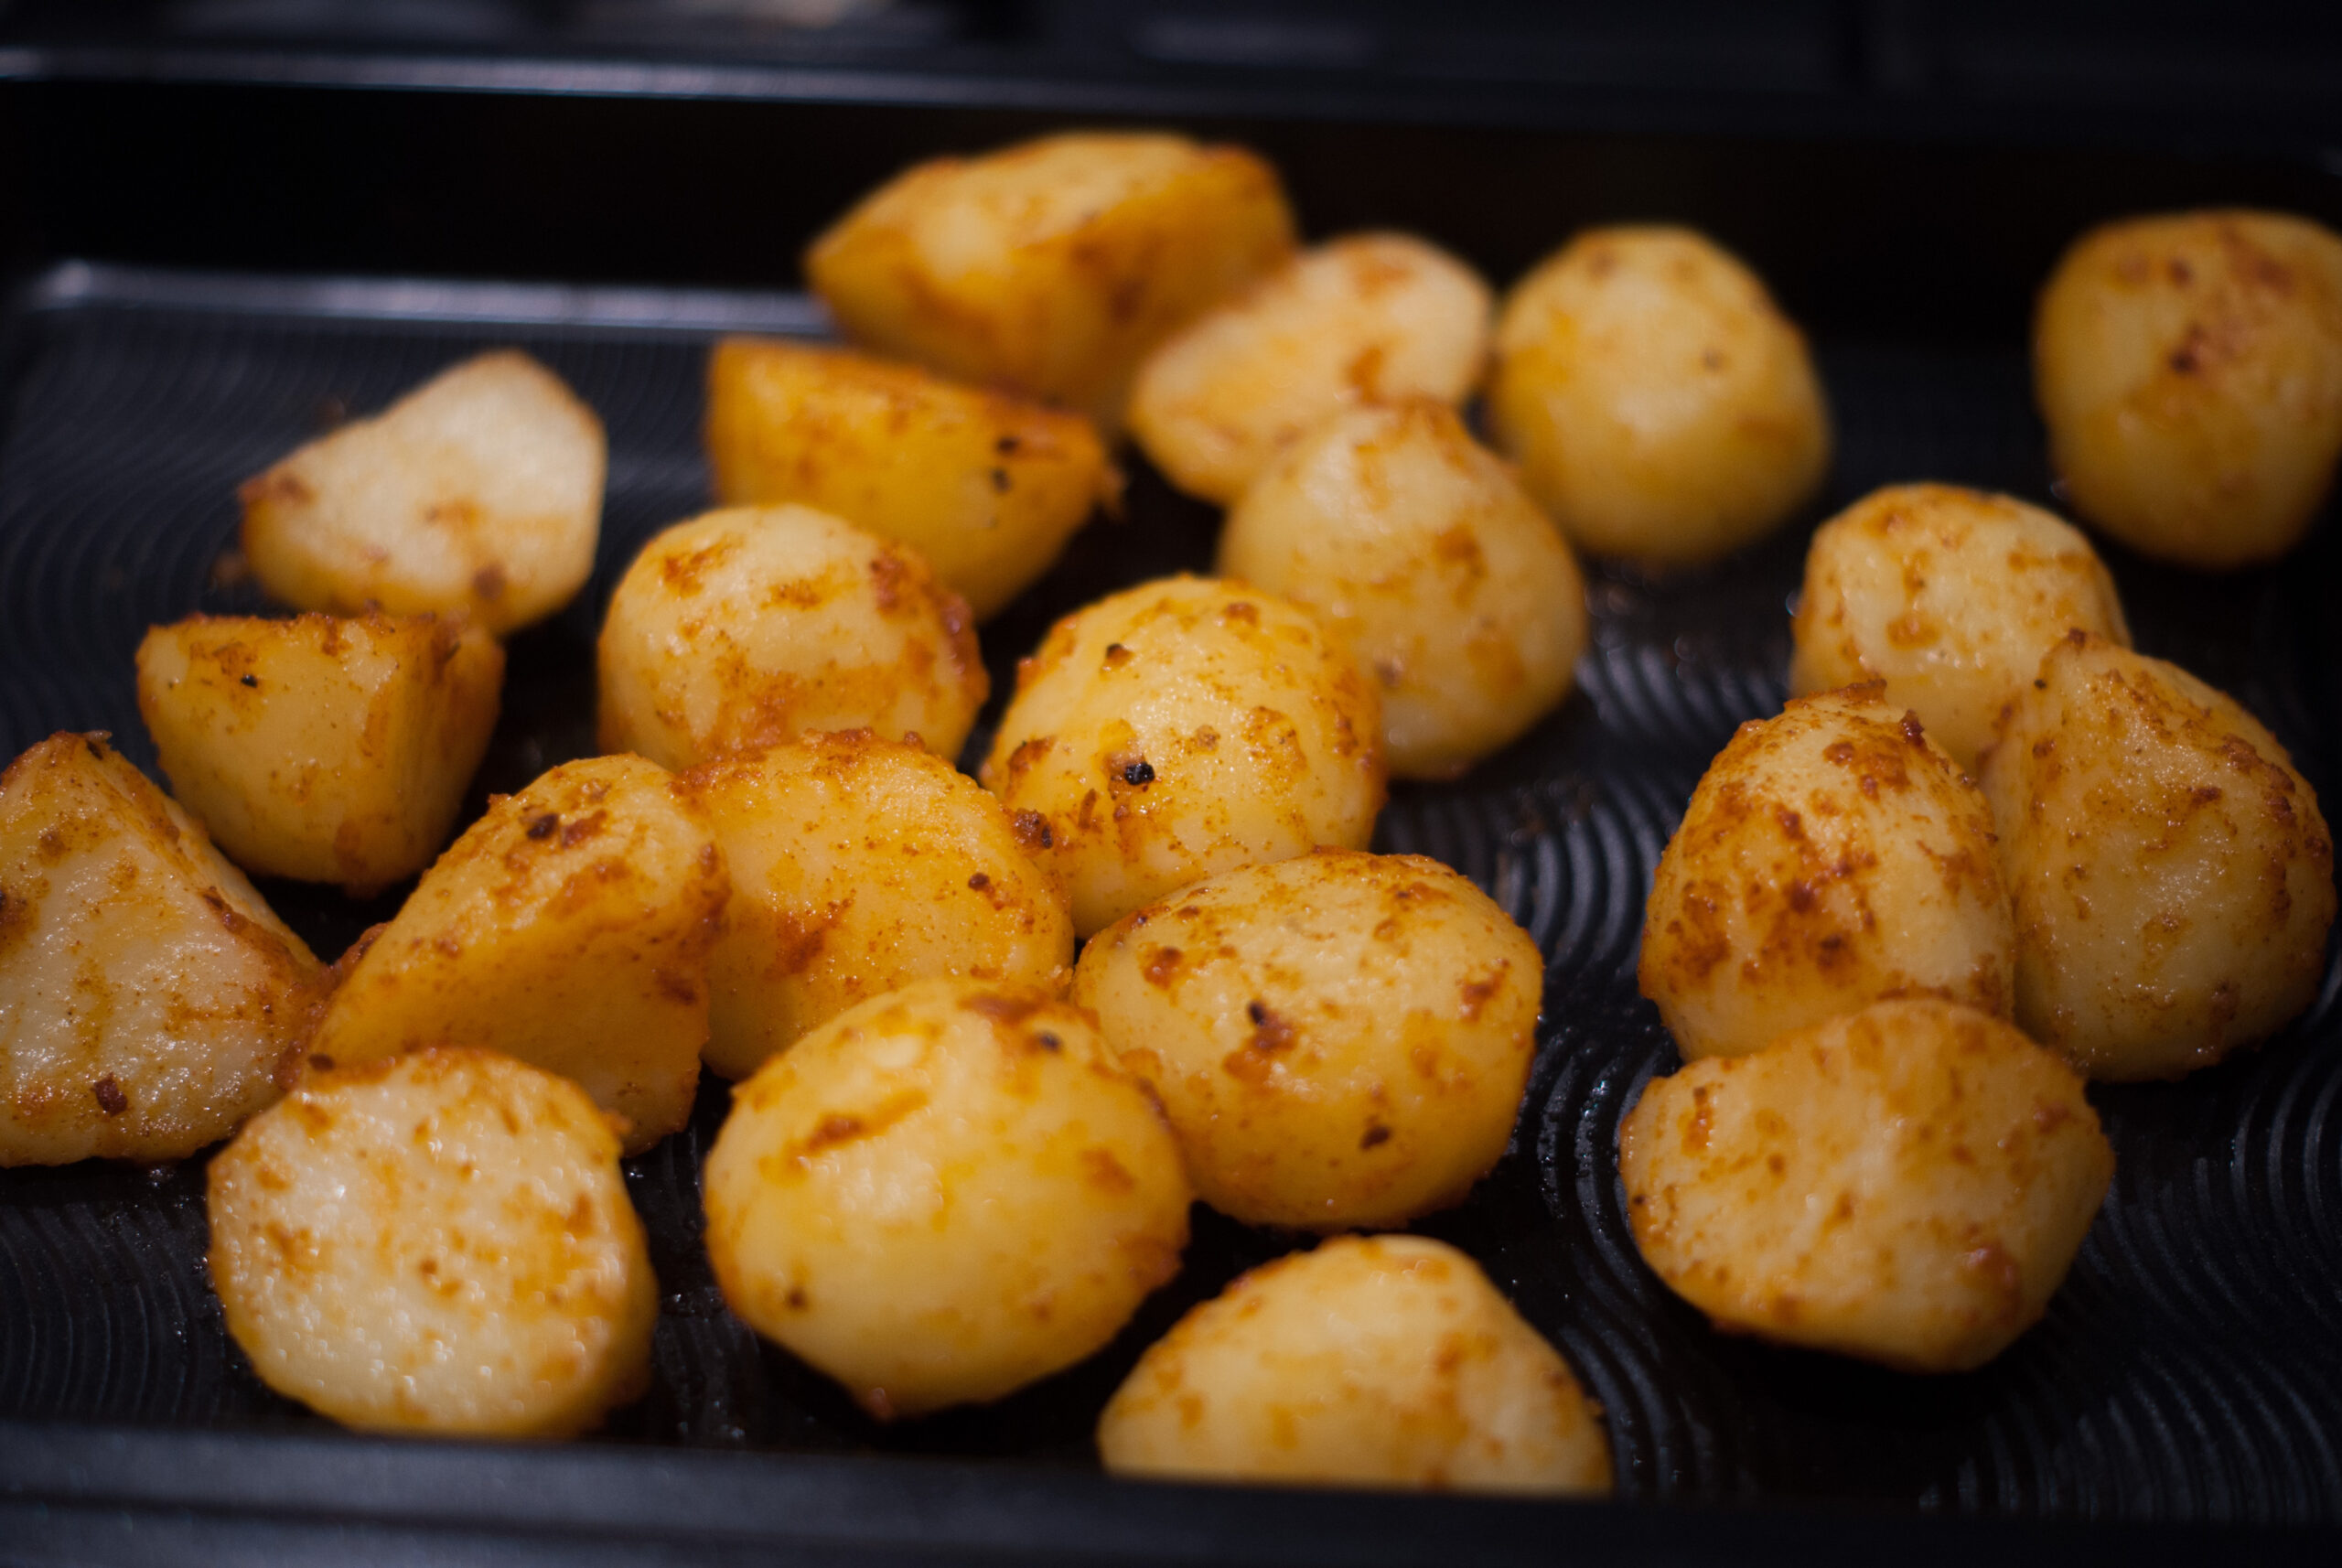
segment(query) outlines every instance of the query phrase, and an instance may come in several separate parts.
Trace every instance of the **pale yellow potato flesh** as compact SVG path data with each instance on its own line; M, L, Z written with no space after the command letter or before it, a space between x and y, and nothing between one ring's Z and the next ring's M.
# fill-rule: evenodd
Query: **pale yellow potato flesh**
M1698 1061L1650 1084L1620 1125L1619 1165L1637 1246L1661 1280L1724 1328L1926 1373L1967 1370L1991 1360L2040 1317L2086 1235L2112 1177L2114 1155L2072 1069L2005 1022L1955 1004L1924 1000L1885 1002L1789 1033L1755 1055Z
M567 604L591 574L598 535L607 450L601 422L559 379L525 353L505 350L478 356L443 371L372 418L355 422L299 449L242 486L243 552L256 578L273 596L298 608L351 616L377 607L395 614L459 613L500 636L549 617Z
M725 931L712 956L710 1036L702 1056L714 1071L743 1079L812 1028L861 1003L919 980L951 976L1059 992L1070 972L1075 941L1064 891L1027 854L999 800L931 753L855 732L808 735L793 743L701 766L685 779L726 858L732 890Z
M181 1159L222 1137L279 1096L275 1072L304 1030L321 972L304 942L276 918L241 872L218 853L196 822L95 735L58 734L28 749L0 774L0 1165L61 1165L93 1156L156 1162Z
M1124 918L1085 946L1070 998L1094 1013L1121 1063L1154 1087L1178 1137L1199 1197L1244 1222L1323 1230L1394 1225L1460 1201L1504 1152L1517 1117L1534 1052L1544 963L1532 940L1468 879L1425 857L1330 850L1214 876Z
M754 1327L840 1382L865 1410L883 1421L999 1397L1088 1356L1113 1337L1147 1294L1175 1275L1187 1236L1188 1187L1173 1137L1146 1090L1114 1065L1087 1015L1041 991L936 979L869 1001L815 1030L743 1084L704 1168L708 1254L727 1303Z
M1935 996L2006 1016L2014 996L2016 940L1986 799L1910 714L1869 686L1791 700L1776 719L1746 723L1703 776L1658 866L1646 912L1638 979L1687 1058L1755 1052L1785 1032L1885 998Z
M1359 409L1333 417L1275 460L1229 514L1219 542L1218 570L1312 607L1380 687L1387 764L1395 777L1451 779L1519 736L1566 697L1588 636L1584 579L1569 547L1503 461L1476 444L1450 408L1423 399Z
M2016 921L2015 1021L2098 1079L2175 1079L2269 1036L2315 1000L2337 906L2332 834L2311 789L2275 738L2236 702L2173 665L2079 633L2054 648L2015 704L2000 743L1985 758L1982 783L2000 825L2000 854Z
M1252 1270L1187 1315L1144 1356L1107 1405L1096 1433L1101 1458L1111 1473L1178 1478L1532 1494L1606 1494L1613 1485L1608 1437L1567 1365L1460 1251L1424 1237L1340 1237Z
M441 1043L489 1047L577 1081L602 1109L621 1117L627 1152L637 1153L685 1124L692 1108L709 1019L708 966L729 895L728 876L713 834L678 781L644 758L620 755L563 764L489 808L428 871L392 922L371 930L338 967L343 973L307 1050L343 1067Z
M284 1101L252 1121L209 1167L209 1273L231 1335L271 1389L359 1430L508 1437L561 1437L586 1429L647 1389L658 1294L645 1238L618 1170L618 1142L591 1101L571 1082L487 1050L436 1047L361 1067L307 1071Z
M1792 631L1791 692L1799 695L1883 680L1885 698L1917 712L1932 738L1971 774L2006 707L2033 676L2043 655L2068 630L2079 628L2128 645L2129 636L2115 585L2083 533L2050 514L2009 497L1932 484L1892 486L1874 492L1826 522L1813 536Z
M1516 285L1500 307L1488 408L1498 446L1520 465L1523 482L1581 551L1677 567L1707 562L1753 542L1787 520L1821 484L1833 444L1826 402L1802 337L1745 264L1699 234L1682 228L1632 226L1585 231Z
M1143 359L1168 334L1291 255L1294 222L1273 167L1250 152L1163 134L1081 132L1047 136L970 158L940 158L909 168L867 197L816 240L803 259L807 279L848 336L860 344L969 381L997 386L1085 412L1109 433L1118 429L1130 382Z
M1379 700L1352 659L1309 612L1257 588L1181 575L1129 588L1061 619L1018 669L1017 685L981 776L1010 810L1022 839L1068 887L1077 934L1086 936L1177 887L1239 866L1293 857L1319 845L1364 848L1386 794Z
M979 621L995 614L1049 566L1095 508L1117 502L1121 481L1093 425L1082 416L856 353L772 338L728 338L710 356L705 438L717 498L725 506L801 503L918 550L945 584L965 597Z
M793 738L805 730L867 729L890 738L912 737L945 757L955 757L990 689L966 601L942 585L916 552L806 506L723 509L671 527L653 539L629 567L613 596L599 641L598 736L605 752L632 751L677 771L730 752L758 749Z
M1489 354L1492 295L1486 283L1464 263L1422 240L1400 233L1367 233L1337 239L1312 249L1187 326L1150 355L1133 385L1128 418L1132 433L1155 465L1180 489L1223 506L1233 502L1283 449L1345 409L1420 396L1456 405L1478 385Z
M2068 249L2043 289L2034 324L2035 392L2049 434L2051 457L2077 514L2146 554L2203 569L2229 569L2278 558L2303 538L2330 489L2342 442L2342 237L2304 218L2244 210L2214 210L2128 220L2091 231Z
M349 620L310 613L288 620L199 616L149 630L137 654L139 708L177 798L204 822L215 843L248 872L340 885L360 897L421 871L446 843L497 720L505 655L489 633L456 618L370 615Z

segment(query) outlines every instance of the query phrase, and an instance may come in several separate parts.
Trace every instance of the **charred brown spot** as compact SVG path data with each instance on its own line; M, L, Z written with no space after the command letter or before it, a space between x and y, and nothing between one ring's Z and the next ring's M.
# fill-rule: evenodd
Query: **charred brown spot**
M1923 745L1924 732L1922 724L1916 713L1907 710L1899 723L1900 731L1908 743L1915 746Z
M1832 763L1842 766L1851 762L1854 755L1854 748L1851 742L1842 740L1832 743L1823 750L1823 757Z
M99 1078L91 1086L94 1096L102 1112L109 1117L118 1116L128 1110L128 1101L115 1078L109 1074Z
M574 820L563 825L560 833L560 843L563 849L571 848L600 833L607 822L607 811L597 811L584 817Z
M545 812L531 820L526 828L526 836L532 841L541 841L550 838L561 830L561 820L556 812Z
M1370 1123L1364 1131L1359 1146L1362 1150L1372 1149L1389 1141L1392 1134L1390 1128L1380 1123Z
M1265 1053L1289 1048L1298 1036L1295 1025L1255 998L1247 1004L1246 1016L1254 1028L1248 1048Z
M1117 1195L1131 1193L1137 1187L1135 1178L1110 1150L1102 1147L1091 1147L1083 1151L1080 1156L1086 1181L1092 1187L1102 1192Z
M1004 1025L1015 1025L1040 1010L1046 1004L1042 998L1030 995L1006 995L990 993L979 993L963 998L961 1006Z
M790 1310L800 1311L806 1310L810 1304L808 1294L800 1285L792 1285L786 1294L784 1300L786 1305Z
M1142 967L1142 975L1150 983L1158 987L1166 987L1174 976L1183 957L1182 950L1176 947L1166 946L1154 949Z
M1047 818L1037 811L1027 810L1017 811L1012 819L1012 830L1021 846L1027 850L1047 850L1054 847L1054 837Z
M259 682L256 675L247 672L240 677L240 683L246 688L257 689Z
M824 1116L812 1133L800 1146L800 1153L810 1154L852 1141L863 1135L867 1129L863 1120L855 1115L833 1112Z
M1126 764L1121 770L1121 778L1125 784L1133 787L1144 787L1155 781L1155 772L1150 763L1142 758Z
M473 575L471 585L476 596L484 601L492 601L501 598L509 585L508 575L500 564L491 564L481 568Z
M307 1058L307 1064L311 1069L321 1072L333 1070L336 1065L334 1059L330 1056L320 1053L310 1053Z
M1476 1022L1488 1001L1500 987L1509 967L1509 962L1501 962L1486 976L1463 981L1459 986L1459 1013L1466 1022Z
M1248 601L1238 601L1226 607L1222 613L1223 618L1247 625L1257 625L1259 618L1258 607Z
M995 452L1001 456L1005 456L1013 455L1019 450L1021 444L1020 438L1014 435L1003 435L996 439L994 446Z
M1109 644L1103 652L1103 667L1110 670L1119 668L1129 661L1133 656L1132 652L1126 646L1118 642Z
M991 470L990 476L992 484L996 493L1006 493L1012 487L1012 482L1006 468L995 467Z
M972 890L983 891L991 886L991 879L986 873L979 871L971 875L967 881L967 886Z
M1053 1032L1043 1030L1035 1032L1033 1038L1041 1048L1053 1054L1062 1052L1062 1039Z
M904 561L891 551L882 550L871 562L868 568L877 607L883 612L894 610L900 601L901 586L908 572Z

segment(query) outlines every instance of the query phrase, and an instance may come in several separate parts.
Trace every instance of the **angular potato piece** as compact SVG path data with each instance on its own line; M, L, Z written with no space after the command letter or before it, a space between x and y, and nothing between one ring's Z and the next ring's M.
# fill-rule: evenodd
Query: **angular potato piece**
M1082 416L945 380L922 371L857 354L779 339L734 338L719 341L711 356L705 437L718 499L727 506L800 502L916 549L947 585L966 597L979 621L997 612L1050 565L1095 507L1116 500L1121 482L1093 426Z
M1694 231L1665 226L1588 230L1517 284L1501 308L1488 410L1499 447L1520 464L1522 480L1580 550L1677 566L1706 562L1754 541L1784 521L1818 488L1828 467L1832 437L1822 392L1801 336L1744 264Z
M1791 701L1775 720L1746 723L1703 776L1658 866L1646 914L1638 978L1687 1058L1755 1052L1786 1031L1889 997L1939 996L2005 1016L2014 983L2015 934L1994 851L1993 819L1982 794L1926 735L1916 716L1885 701L1875 684Z
M1114 1067L1088 1015L1042 992L936 979L867 1002L817 1029L745 1083L704 1168L709 1257L727 1302L756 1328L843 1383L863 1407L881 1421L998 1397L1091 1354L1116 1334L1147 1294L1176 1273L1187 1234L1188 1187L1173 1137L1145 1089Z
M2226 569L2278 558L2303 537L2330 489L2342 445L2342 236L2301 217L2240 210L2217 210L2130 220L2099 228L2074 243L2044 287L2035 322L2036 394L2050 435L2051 456L2078 513L2116 538L2151 555L2205 569Z
M1013 811L1020 834L1068 886L1077 934L1086 935L1183 885L1242 865L1288 858L1321 844L1363 848L1386 792L1376 692L1310 613L1257 589L1182 575L1130 588L1061 619L1018 671L1018 682L981 777Z
M297 450L242 487L243 549L255 576L273 596L298 607L351 616L374 606L394 613L459 612L500 636L551 616L573 598L591 572L597 541L607 456L602 424L557 377L523 353L507 350L479 356L446 370L373 418L355 422Z
M2271 1034L2313 1002L2326 969L2326 939L2337 913L2333 840L2311 788L2271 734L2233 700L2170 664L2077 632L2049 652L1984 763L1983 787L2001 827L2000 854L2017 923L2015 1021L2092 1077L2117 1080L2179 1077Z
M457 619L374 615L347 620L309 613L290 620L199 616L149 631L137 654L139 707L177 798L203 821L218 844L250 872L342 885L358 897L419 872L445 843L495 725L505 655L488 633Z
M1087 944L1075 976L1072 1001L1093 1011L1123 1065L1153 1085L1177 1134L1200 1197L1245 1222L1323 1230L1392 1225L1459 1201L1503 1153L1514 1125L1534 1052L1544 961L1531 939L1468 879L1424 857L1330 850L1217 875L1125 918Z
M2074 1071L2006 1023L1960 1005L1930 1000L1885 1002L1788 1034L1756 1055L1699 1061L1649 1085L1620 1126L1619 1166L1638 1248L1667 1284L1724 1328L1927 1372L1967 1370L1989 1361L2041 1316L2088 1230L2111 1179L2115 1158Z
M919 980L949 976L1059 991L1073 960L1073 932L1063 890L1026 853L1001 802L943 760L921 749L852 732L807 735L795 743L706 763L685 777L693 800L708 819L730 869L732 894L725 930L712 957L710 1035L703 1058L717 1073L742 1079L808 1031L855 1004Z
M446 1042L498 1050L579 1082L597 1104L625 1119L626 1151L636 1154L684 1124L692 1108L709 1016L708 965L730 889L716 842L678 781L642 758L624 755L562 764L513 796L498 798L427 873L393 920L370 933L339 966L346 972L307 1049L342 1067Z
M1118 428L1129 382L1142 359L1170 332L1290 255L1295 226L1273 168L1250 152L1163 134L1089 133L1051 135L971 159L942 158L910 168L871 195L814 242L804 261L808 281L854 340L970 381L998 385L1087 412L1105 431Z
M676 770L734 751L755 750L793 738L804 730L868 729L889 737L913 737L945 757L955 757L990 688L965 601L939 584L919 555L821 511L789 506L719 510L664 530L637 557L616 589L599 640L599 739L605 752L633 751Z
M1182 490L1223 505L1233 502L1283 448L1346 408L1415 396L1457 404L1477 387L1488 360L1492 297L1488 285L1467 265L1423 241L1401 233L1347 236L1315 248L1185 328L1147 359L1133 389L1129 418L1133 433L1155 466Z
M1400 778L1450 779L1520 735L1567 695L1588 634L1584 582L1571 550L1502 460L1476 445L1452 410L1423 399L1338 414L1291 448L1255 481L1226 520L1218 569L1313 608L1380 684L1389 767Z
M1909 706L1954 760L1972 772L2005 707L2033 675L2042 656L2071 628L2100 633L2128 645L2129 635L2112 578L2081 533L2055 517L2011 498L1940 485L1903 485L1875 491L1821 527L1810 543L1794 626L1790 686L1799 695L1883 680L1886 701Z
M1607 1437L1566 1364L1461 1251L1426 1237L1343 1237L1252 1270L1187 1316L1144 1356L1102 1412L1096 1439L1109 1472L1176 1477L1528 1493L1607 1493L1613 1474Z
M0 774L0 1165L64 1164L93 1155L155 1162L182 1158L223 1136L279 1095L274 1074L303 1030L320 975L315 958L206 838L201 827L96 736L57 735L27 750Z
M252 1122L209 1167L209 1273L231 1333L269 1387L353 1428L505 1437L573 1435L647 1390L658 1293L642 1228L625 1191L616 1136L577 1085L490 1051L437 1047L358 1068L307 1071L285 1101Z

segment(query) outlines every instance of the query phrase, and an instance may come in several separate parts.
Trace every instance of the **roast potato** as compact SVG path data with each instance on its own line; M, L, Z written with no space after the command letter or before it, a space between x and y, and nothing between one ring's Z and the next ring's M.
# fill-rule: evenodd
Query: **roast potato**
M1128 589L1061 619L1018 671L1017 686L981 774L1011 811L1022 838L1068 886L1076 932L1085 936L1180 886L1241 865L1291 857L1321 844L1364 847L1385 794L1376 692L1310 613L1265 592L1182 575Z
M1888 1001L1790 1032L1755 1055L1698 1061L1650 1084L1620 1125L1619 1164L1637 1246L1661 1280L1724 1328L1924 1372L1968 1370L1991 1359L2041 1316L2088 1230L2112 1177L2113 1154L2072 1069L2004 1022L1953 1003Z
M1566 696L1588 632L1583 578L1570 550L1503 461L1476 445L1453 412L1437 403L1414 399L1388 408L1363 408L1335 416L1273 462L1229 515L1219 545L1219 570L1313 607L1380 686L1389 769L1402 778L1450 779L1521 734Z
M618 1140L576 1085L489 1051L435 1047L360 1068L306 1071L286 1100L251 1122L209 1167L209 1273L231 1333L269 1387L354 1428L504 1437L571 1435L647 1390L658 1293L643 1234L618 1169Z
M1490 331L1491 291L1467 265L1420 239L1392 232L1348 236L1313 249L1183 328L1145 360L1133 387L1128 418L1132 432L1155 465L1179 489L1223 506L1233 501L1283 448L1344 408L1416 395L1455 404L1475 389L1486 366Z
M1188 1314L1144 1356L1105 1409L1097 1430L1098 1447L1110 1472L1176 1477L1529 1493L1607 1493L1613 1476L1607 1437L1566 1364L1461 1251L1425 1237L1344 1237L1255 1269Z
M1072 1000L1093 1011L1122 1064L1150 1083L1164 1104L1202 1199L1246 1222L1322 1230L1393 1225L1459 1201L1507 1147L1533 1055L1544 964L1533 940L1468 879L1425 857L1323 850L1298 858L1224 873L1123 918L1088 943L1076 972Z
M1488 409L1499 446L1520 464L1523 482L1581 550L1677 567L1708 561L1756 540L1787 519L1820 486L1832 444L1827 406L1801 336L1744 264L1694 231L1668 227L1620 227L1585 231L1513 287L1500 312Z
M599 739L605 752L632 751L677 770L729 752L777 745L807 729L870 729L891 738L913 736L945 757L956 756L990 688L965 601L939 584L919 555L821 511L790 506L719 510L664 530L637 557L616 589L599 641Z
M867 1002L815 1030L743 1084L704 1169L709 1255L726 1301L756 1328L843 1383L864 1408L882 1421L998 1397L1087 1356L1111 1339L1149 1292L1174 1275L1187 1239L1189 1191L1172 1137L1146 1090L1113 1066L1087 1015L1038 991L936 979Z
M394 613L458 612L499 636L544 618L566 605L592 572L607 457L602 424L557 377L523 353L507 350L479 356L444 371L373 418L355 422L295 451L242 487L242 547L255 578L274 596L298 608L350 616L376 607Z
M2040 296L2035 325L2035 385L2056 465L2076 512L2116 538L2149 554L2198 568L2220 570L2278 558L2303 537L2330 488L2342 441L2342 237L2310 220L2275 213L2217 210L2122 220L2089 232L2062 257Z
M1638 977L1687 1058L1754 1052L1788 1030L1888 997L1939 996L2005 1016L2012 1004L2016 938L1995 854L1993 819L1983 796L1907 711L1889 703L1875 684L1790 701L1778 718L1745 724L1704 775L1659 865L1647 908Z
M2326 939L2337 911L2332 835L2310 787L2267 730L2235 702L2175 666L2079 632L2052 649L1983 765L1983 785L2000 826L2000 853L2016 920L2015 1021L2096 1079L2175 1078L2271 1034L2313 1001L2325 971Z
M66 1164L93 1155L153 1162L180 1159L222 1137L279 1094L273 1074L300 1036L320 972L306 946L275 918L242 875L212 847L200 826L109 746L103 735L59 734L27 750L0 774L0 1165Z

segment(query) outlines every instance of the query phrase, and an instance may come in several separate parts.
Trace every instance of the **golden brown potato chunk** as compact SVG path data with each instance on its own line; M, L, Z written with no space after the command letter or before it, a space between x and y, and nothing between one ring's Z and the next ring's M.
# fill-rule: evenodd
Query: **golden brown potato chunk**
M0 774L0 1165L66 1164L92 1155L154 1162L179 1159L222 1137L279 1094L273 1074L303 1029L319 972L307 947L275 918L242 874L211 846L199 825L96 736L59 734L27 750Z
M967 603L940 585L919 554L821 511L790 506L720 510L661 532L637 558L616 589L599 641L599 739L605 752L633 751L672 769L791 739L805 730L867 729L889 737L912 737L948 758L956 756L989 690Z
M2112 1177L2113 1154L2072 1069L2004 1022L1956 1004L1929 1000L1886 1002L1789 1033L1756 1055L1699 1061L1651 1084L1620 1125L1620 1169L1638 1248L1662 1281L1724 1328L1925 1372L1966 1370L1989 1361L2041 1316L2088 1230Z
M598 1105L624 1119L627 1152L637 1153L683 1125L692 1107L709 1018L707 968L730 890L721 855L710 831L676 780L642 758L621 755L564 764L490 807L429 870L392 921L371 933L339 966L347 972L320 1021L308 1050L343 1067L442 1042L497 1050L578 1081Z
M209 1167L209 1271L231 1334L268 1386L354 1428L505 1437L572 1435L647 1389L658 1293L642 1229L624 1188L616 1136L576 1085L489 1051L439 1047L353 1069L308 1071L285 1101L253 1120Z
M1148 1293L1176 1273L1187 1234L1188 1188L1174 1140L1146 1090L1114 1067L1088 1015L1042 992L937 979L870 1001L814 1031L743 1085L705 1165L706 1245L725 1300L755 1327L839 1381L881 1421L998 1397L1089 1356L1115 1335Z
M1291 254L1295 225L1273 168L1242 148L1201 145L1174 134L1090 132L1052 135L968 159L941 158L912 167L877 189L814 242L804 261L809 282L855 341L974 382L997 385L1084 411L1109 431L1118 428L1128 385L1140 361L1165 336Z
M1401 233L1346 236L1312 250L1184 328L1148 358L1133 390L1129 419L1133 433L1155 465L1182 490L1223 505L1233 502L1283 448L1346 408L1417 396L1458 403L1477 386L1488 354L1492 295L1467 265L1424 242Z
M1245 1222L1323 1230L1393 1225L1459 1201L1507 1147L1533 1057L1544 963L1532 940L1468 879L1427 858L1325 850L1215 876L1126 917L1087 944L1076 973L1071 1000L1093 1011L1122 1063L1154 1086L1178 1136L1199 1197Z
M1931 736L1964 768L1972 772L2004 708L2032 677L2043 655L2070 628L2080 628L2128 644L2128 632L2113 581L2082 533L2057 519L2012 498L1941 485L1903 485L1875 491L1823 525L1811 541L1793 628L1792 692L1799 695L1883 680L1886 700L1916 711Z
M1832 444L1827 406L1801 336L1743 263L1697 233L1677 227L1622 227L1585 231L1512 288L1500 311L1488 407L1499 446L1520 465L1523 482L1581 550L1675 566L1705 562L1754 541L1787 519L1821 484Z
M1985 798L1909 714L1867 686L1790 701L1778 718L1745 724L1704 775L1658 867L1646 915L1638 978L1687 1058L1749 1053L1792 1029L1888 997L1939 996L2005 1016L2014 983L2015 939Z
M854 353L776 339L734 338L719 341L711 358L705 435L718 499L726 505L802 503L917 550L949 586L966 597L979 620L992 617L1049 566L1095 507L1116 500L1120 480L1093 426L1083 417Z
M2177 1078L2272 1033L2315 999L2337 906L2332 836L2311 789L2276 739L2237 703L2175 666L2078 633L2049 652L1984 763L1983 786L2000 824L2002 865L2014 898L2017 936L2015 1021L2095 1079Z
M2342 442L2342 237L2304 218L2229 209L2130 220L2089 232L2064 255L2042 293L2035 324L2036 394L2049 433L2052 457L2079 514L2141 552L2197 568L2224 569L2275 559L2301 539L2330 488Z
M1527 1493L1607 1493L1613 1476L1607 1437L1568 1367L1463 1252L1424 1237L1344 1237L1256 1268L1192 1311L1144 1356L1105 1409L1096 1436L1106 1467L1114 1473L1210 1479Z
M1320 844L1363 848L1385 795L1376 692L1310 613L1266 592L1183 575L1127 589L1060 620L1018 671L1018 683L981 776L1011 811L1021 837L1068 886L1076 932L1085 936L1177 887L1216 873L1303 854Z
M508 350L479 356L444 371L373 418L355 422L303 447L242 486L243 549L257 579L272 596L296 607L349 616L377 607L393 613L458 612L499 636L553 615L574 596L591 573L597 541L607 456L602 424L557 377L523 353Z
M1566 697L1587 638L1584 581L1570 549L1500 458L1477 446L1451 409L1416 399L1390 407L1357 409L1324 424L1272 465L1229 515L1219 545L1219 570L1313 607L1380 685L1389 768L1402 778L1450 779L1517 737Z
M453 618L371 615L350 620L308 613L290 620L199 616L149 631L137 653L139 707L177 798L201 819L220 846L250 872L343 885L360 897L422 870L445 843L497 720L504 653L485 631Z
M703 1058L717 1073L742 1079L813 1027L862 1002L921 979L951 976L1059 991L1073 961L1073 932L1063 890L1027 855L1002 803L944 761L922 750L850 732L808 735L792 744L707 763L686 777L693 800L706 816L726 859L733 887L725 930L712 957L710 1035Z

